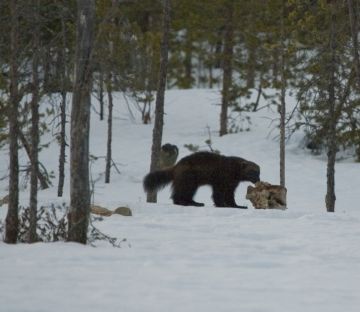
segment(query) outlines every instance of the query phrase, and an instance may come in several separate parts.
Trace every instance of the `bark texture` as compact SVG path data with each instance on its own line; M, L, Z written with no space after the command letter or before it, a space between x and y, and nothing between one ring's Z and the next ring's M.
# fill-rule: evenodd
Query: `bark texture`
M32 84L31 116L32 114L31 127L31 166L30 189L30 213L29 236L28 238L30 243L34 243L38 240L36 231L37 225L38 183L39 162L38 161L39 133L39 102L40 98L39 91L40 86L38 69L39 70L40 49L39 24L39 0L33 0L34 8L34 21L35 19L34 28L33 49L32 72L33 79Z
M285 100L286 94L286 76L285 67L286 59L285 61L286 56L285 45L285 31L284 18L285 4L283 0L282 4L281 17L280 21L281 33L281 79L280 102L280 161L280 185L285 188L285 137L286 115L286 104Z
M226 20L225 27L224 45L223 60L223 77L222 98L220 118L220 136L226 135L228 132L227 126L228 122L228 108L230 104L231 98L232 74L233 69L232 68L233 55L234 39L233 11L233 0L227 0L225 7Z
M151 155L151 159L150 172L152 172L159 169L160 156L164 119L164 106L165 92L167 72L168 62L169 39L170 25L170 0L164 0L163 19L163 32L161 45L160 62L160 66L158 84L157 94L156 99L155 118L153 132L152 151ZM157 197L155 192L149 192L147 195L147 202L157 202Z
M105 179L105 183L110 183L111 166L112 158L112 124L113 106L112 85L112 76L113 75L109 74L107 85L108 99L108 125L107 146L106 162Z
M335 192L335 163L337 150L336 143L336 126L337 122L336 113L336 99L335 94L336 76L335 78L336 70L336 43L335 39L336 23L335 8L332 3L331 14L331 23L329 33L330 38L329 42L330 60L328 65L329 71L329 82L328 86L329 104L329 120L327 132L328 133L327 142L328 149L327 158L328 156L327 165L327 191L325 200L327 212L335 212L335 203L336 199Z
M66 53L66 37L65 20L62 14L61 21L61 29L62 45L59 50L60 63L62 64L61 77L61 93L60 116L60 129L59 142L60 146L59 163L59 170L58 193L58 197L62 197L63 193L64 182L65 176L66 148L66 112L67 90L67 86Z
M352 0L347 0L349 15L351 29L351 33L353 45L354 62L357 80L358 86L360 89L360 65L359 48L358 35L359 31L358 22L359 24L358 18L358 14L356 6L354 1Z
M93 45L93 32L95 5L95 0L77 0L77 38L75 66L75 80L73 94L73 99L71 117L71 140L70 163L71 178L70 179L70 209L68 217L69 221L68 240L86 244L87 240L87 232L89 220L90 204L89 163L89 139L91 95L92 79L91 57Z
M103 70L100 64L99 75L99 92L98 97L99 95L99 100L100 110L99 115L101 122L104 118L104 77Z
M18 116L19 95L18 88L18 66L17 62L19 27L18 2L14 0L10 3L11 25L11 35L10 33L11 40L10 45L11 45L10 68L10 94L9 117L9 125L10 165L9 188L9 197L8 210L6 220L5 242L13 244L17 243L18 229L18 212L19 190L19 175L18 152L18 135L19 131Z

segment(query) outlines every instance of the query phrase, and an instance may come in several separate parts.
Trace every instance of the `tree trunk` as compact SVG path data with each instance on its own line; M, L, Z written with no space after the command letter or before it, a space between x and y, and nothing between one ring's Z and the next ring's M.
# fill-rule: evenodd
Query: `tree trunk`
M61 91L62 99L60 106L60 120L61 118L60 125L60 144L59 165L59 171L58 192L58 197L62 197L65 177L65 172L66 150L66 131L65 133L66 127L66 91Z
M104 118L104 76L102 67L100 64L99 75L99 97L100 111L99 116L100 114L100 120L102 121Z
M39 70L39 51L40 47L39 28L39 0L34 0L34 29L33 48L32 71L33 78L31 108L32 119L31 134L31 165L30 188L30 209L29 232L29 238L28 236L29 243L35 243L38 239L36 231L37 225L37 211L38 179L39 168L38 159L39 135L39 99L40 101L39 90L40 86L38 70Z
M234 40L233 17L233 0L228 0L226 3L226 16L225 33L224 40L223 63L223 77L222 98L220 118L220 136L227 135L228 112L228 108L230 104L231 98L230 100L231 95L230 95L232 83L232 70L233 52Z
M335 193L335 163L337 150L336 145L336 126L337 120L335 112L336 112L336 99L335 95L336 73L336 47L335 30L336 26L335 5L331 3L331 17L329 50L331 54L330 57L330 61L328 65L329 71L329 83L328 87L329 101L329 114L328 135L327 140L328 150L327 157L328 155L327 166L327 190L325 202L326 206L328 212L335 212L335 202L336 198Z
M247 68L246 86L249 90L250 89L254 88L255 84L256 63L256 48L255 48L253 43L250 43L247 52L249 54L247 64Z
M152 151L151 155L151 159L150 172L152 172L159 169L159 163L163 129L164 102L166 82L167 71L168 61L169 39L170 25L170 0L164 0L163 17L163 33L161 45L160 62L160 66L158 84L157 94L156 98L155 117L153 132ZM147 194L147 202L156 202L157 198L156 193L151 193L151 192Z
M286 90L282 86L281 93L280 116L280 185L285 188L285 131L286 107L285 96ZM283 77L281 77L281 80L283 80Z
M10 165L9 188L9 198L8 209L6 219L6 225L5 242L14 244L17 242L18 230L18 212L19 190L19 183L18 144L18 133L19 129L18 116L19 96L18 91L18 62L17 58L19 46L18 45L19 27L18 4L16 0L10 2L11 25L10 44L11 53L10 60L10 91L9 124L10 136L9 134L10 156Z
M62 197L64 184L65 174L66 149L66 111L67 89L67 82L66 59L66 33L64 16L62 14L61 18L62 36L62 45L59 50L59 54L61 59L62 66L61 75L61 96L62 100L60 106L60 144L59 167L58 195L58 197Z
M105 179L105 183L110 183L111 162L112 160L112 120L113 106L112 85L112 76L109 72L107 85L108 99L108 125L107 146L106 162Z
M272 52L272 82L273 86L274 86L278 85L279 67L279 51L277 47L275 47ZM272 41L272 38L271 39Z
M351 33L353 45L353 49L355 68L358 86L360 89L360 65L359 48L358 35L359 31L358 26L358 15L357 8L353 1L354 0L347 0L348 6L350 23L351 29Z
M69 223L68 236L68 241L73 241L86 244L87 240L87 232L89 220L90 204L89 163L89 139L92 74L91 58L93 46L93 36L95 5L95 0L77 0L77 22L75 68L75 77L71 117L71 139L70 162L70 210L68 216Z
M353 45L353 53L355 68L356 78L358 89L360 89L360 65L359 48L358 35L359 31L358 22L359 24L358 17L358 6L356 5L356 1L351 0L347 0L351 30L351 34ZM357 147L356 151L358 160L360 161L360 142L358 139L356 143Z
M208 61L208 66L209 76L208 80L209 78L209 83L208 87L211 89L213 88L213 84L214 80L213 75L213 61L211 60L212 61ZM212 44L210 47L210 57L212 57L214 48Z
M44 78L43 79L43 86L45 93L50 93L52 92L51 83L51 69L50 71L51 65L51 47L52 46L48 45L47 49L44 54L43 63L43 74Z
M282 0L282 7L280 20L281 26L281 34L280 38L281 42L281 53L280 58L281 64L280 71L281 79L280 102L280 111L279 109L280 115L280 185L285 188L285 133L286 111L286 104L285 100L286 92L286 84L285 61L286 63L285 56L286 53L285 48L285 31L284 26L285 28L284 22L285 4Z
M186 89L188 89L192 87L192 57L193 53L192 40L188 30L187 36L186 34L185 51L185 57L184 61L185 73L185 82L183 86Z

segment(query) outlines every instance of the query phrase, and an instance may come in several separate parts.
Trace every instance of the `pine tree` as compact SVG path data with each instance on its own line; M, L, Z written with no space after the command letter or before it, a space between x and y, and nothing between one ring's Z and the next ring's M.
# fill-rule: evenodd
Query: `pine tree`
M305 125L311 144L315 146L323 146L327 152L327 192L325 198L326 210L332 213L335 209L335 167L336 155L340 146L346 144L346 137L352 127L352 121L356 112L355 107L359 105L356 97L350 96L352 92L354 79L352 61L349 57L349 35L341 31L343 26L347 25L346 8L340 1L327 2L322 1L318 3L314 3L310 10L306 5L297 7L298 19L298 32L297 37L300 41L309 51L303 59L304 63L303 68L304 74L300 82L297 96L300 104L300 112L302 120L298 125Z

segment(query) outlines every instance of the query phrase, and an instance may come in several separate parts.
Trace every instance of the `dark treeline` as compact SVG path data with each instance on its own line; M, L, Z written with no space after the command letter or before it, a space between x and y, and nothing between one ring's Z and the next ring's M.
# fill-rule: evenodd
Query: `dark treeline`
M328 157L326 206L328 211L334 211L335 200L334 185L334 171L336 156L341 148L351 150L356 159L360 161L359 108L360 68L358 35L360 0L251 0L172 0L169 18L167 71L166 76L167 88L219 88L222 94L219 135L247 128L239 125L244 112L260 110L260 98L279 110L281 182L285 186L285 160L284 143L287 137L300 128L306 131L306 145L313 151L326 151ZM0 146L10 144L10 196L9 211L16 212L18 199L16 190L19 168L17 153L19 146L25 148L28 154L32 189L32 206L36 206L37 180L43 189L50 184L47 172L38 159L39 137L47 128L40 104L57 96L55 108L45 113L56 115L56 137L60 145L58 195L62 197L64 181L64 164L67 158L66 148L71 140L65 137L65 126L67 122L67 93L76 90L76 69L79 65L80 33L82 5L89 9L83 1L68 0L52 1L46 0L18 1L2 0L0 6ZM159 88L159 75L162 52L164 1L144 0L99 0L94 3L90 20L92 24L91 47L82 54L89 62L85 74L91 75L91 79L78 83L97 98L98 102L92 104L102 120L107 113L108 135L106 178L109 183L111 163L112 91L123 91L138 110L144 123L152 122L156 92ZM286 109L286 95L290 92L296 95L298 102L296 108ZM268 96L269 89L275 90L275 96ZM253 92L257 101L248 100Z

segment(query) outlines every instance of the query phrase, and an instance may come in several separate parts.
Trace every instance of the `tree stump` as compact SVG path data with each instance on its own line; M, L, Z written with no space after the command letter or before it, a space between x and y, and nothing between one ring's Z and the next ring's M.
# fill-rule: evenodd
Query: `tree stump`
M255 184L255 187L249 185L247 189L246 199L249 199L252 203L255 209L280 209L284 210L288 208L286 208L286 201L287 189L279 185L273 185L266 182L260 181Z

